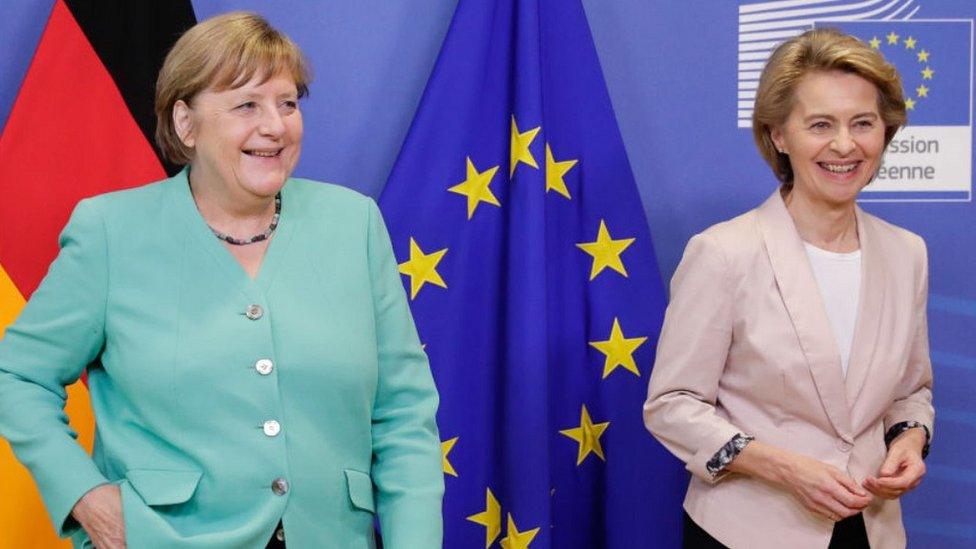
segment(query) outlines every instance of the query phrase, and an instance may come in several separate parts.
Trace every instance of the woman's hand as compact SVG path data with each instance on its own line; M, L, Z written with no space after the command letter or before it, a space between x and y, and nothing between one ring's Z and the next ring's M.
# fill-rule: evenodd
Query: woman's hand
M863 484L865 488L875 495L885 499L895 499L918 486L921 482L926 470L922 455L922 450L926 441L926 436L924 430L919 428L913 428L907 430L898 436L889 446L887 457L880 469L877 477L871 476L866 478Z
M94 488L88 492L77 502L72 510L71 514L88 534L97 549L126 549L124 524L120 488L116 485L104 484Z
M754 440L728 465L728 470L757 477L779 485L789 491L810 511L834 521L857 514L869 504L872 498L848 475L834 467L803 455L794 453Z
M854 515L862 511L871 501L871 496L852 478L835 467L805 456L794 454L791 459L792 463L789 474L781 481L801 502L809 510L833 521L837 521Z

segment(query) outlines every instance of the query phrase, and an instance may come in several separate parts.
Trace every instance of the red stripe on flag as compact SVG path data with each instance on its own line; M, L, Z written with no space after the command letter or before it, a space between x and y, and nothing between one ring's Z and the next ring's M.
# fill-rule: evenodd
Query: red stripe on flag
M57 237L79 199L105 192L130 187L165 177L163 168L130 113L114 82L62 0L57 0L46 28L0 139L0 262L25 298L33 293L57 252Z

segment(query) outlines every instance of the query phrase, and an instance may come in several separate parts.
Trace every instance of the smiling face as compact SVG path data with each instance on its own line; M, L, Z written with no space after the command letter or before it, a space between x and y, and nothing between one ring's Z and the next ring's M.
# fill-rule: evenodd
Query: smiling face
M276 195L292 172L299 158L303 131L302 117L298 105L298 91L291 76L277 75L263 82L257 77L238 88L216 91L209 89L196 95L189 106L180 100L174 108L174 123L184 144L192 148L191 179L194 183L202 182L231 199L247 202Z
M860 76L840 71L818 71L804 76L797 86L794 95L794 106L785 122L771 131L770 136L779 150L788 154L794 176L793 191L810 200L834 206L853 204L860 190L870 182L881 162L885 143L885 125L879 112L878 91L875 85Z

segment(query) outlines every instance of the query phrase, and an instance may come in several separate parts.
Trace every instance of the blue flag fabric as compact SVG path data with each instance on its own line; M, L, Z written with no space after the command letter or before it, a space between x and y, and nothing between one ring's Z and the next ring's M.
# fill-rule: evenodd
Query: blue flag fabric
M380 200L412 308L441 396L439 415L445 475L445 547L562 548L677 547L680 540L681 501L687 479L680 466L643 428L641 410L666 301L649 232L581 3L575 0L461 0L410 130Z

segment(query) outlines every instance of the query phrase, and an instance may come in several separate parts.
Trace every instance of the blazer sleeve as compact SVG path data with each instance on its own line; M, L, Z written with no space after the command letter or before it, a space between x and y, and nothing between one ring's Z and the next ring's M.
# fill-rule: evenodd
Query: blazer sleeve
M92 203L84 201L77 206L59 240L60 252L40 285L0 343L0 435L8 440L17 458L30 470L44 500L50 517L61 536L68 536L80 526L69 516L74 504L90 489L107 481L87 453L76 441L77 435L69 426L64 408L67 395L65 387L77 381L85 367L97 358L104 341L104 322L107 287L107 258L105 228Z
M915 237L916 248L916 294L914 298L914 314L917 321L916 328L909 352L908 362L901 381L897 386L899 391L884 417L884 427L885 433L898 423L915 421L921 423L927 428L930 437L934 436L934 409L932 403L932 389L933 377L929 351L927 316L928 278L928 262L925 242L919 237Z
M649 384L648 397L643 408L644 424L663 445L685 463L691 473L710 483L718 481L724 474L712 475L707 468L708 461L727 443L741 431L717 413L715 406L720 378L723 374L732 338L733 304L732 284L723 252L715 239L705 232L691 238L672 280L671 296L658 344L656 358Z
M390 549L439 548L442 544L442 521L441 506L444 489L439 436L435 417L439 400L426 355L422 349L399 275L390 239L376 204L370 199L368 245L375 318L379 369L377 390L372 418L373 478L384 545Z

